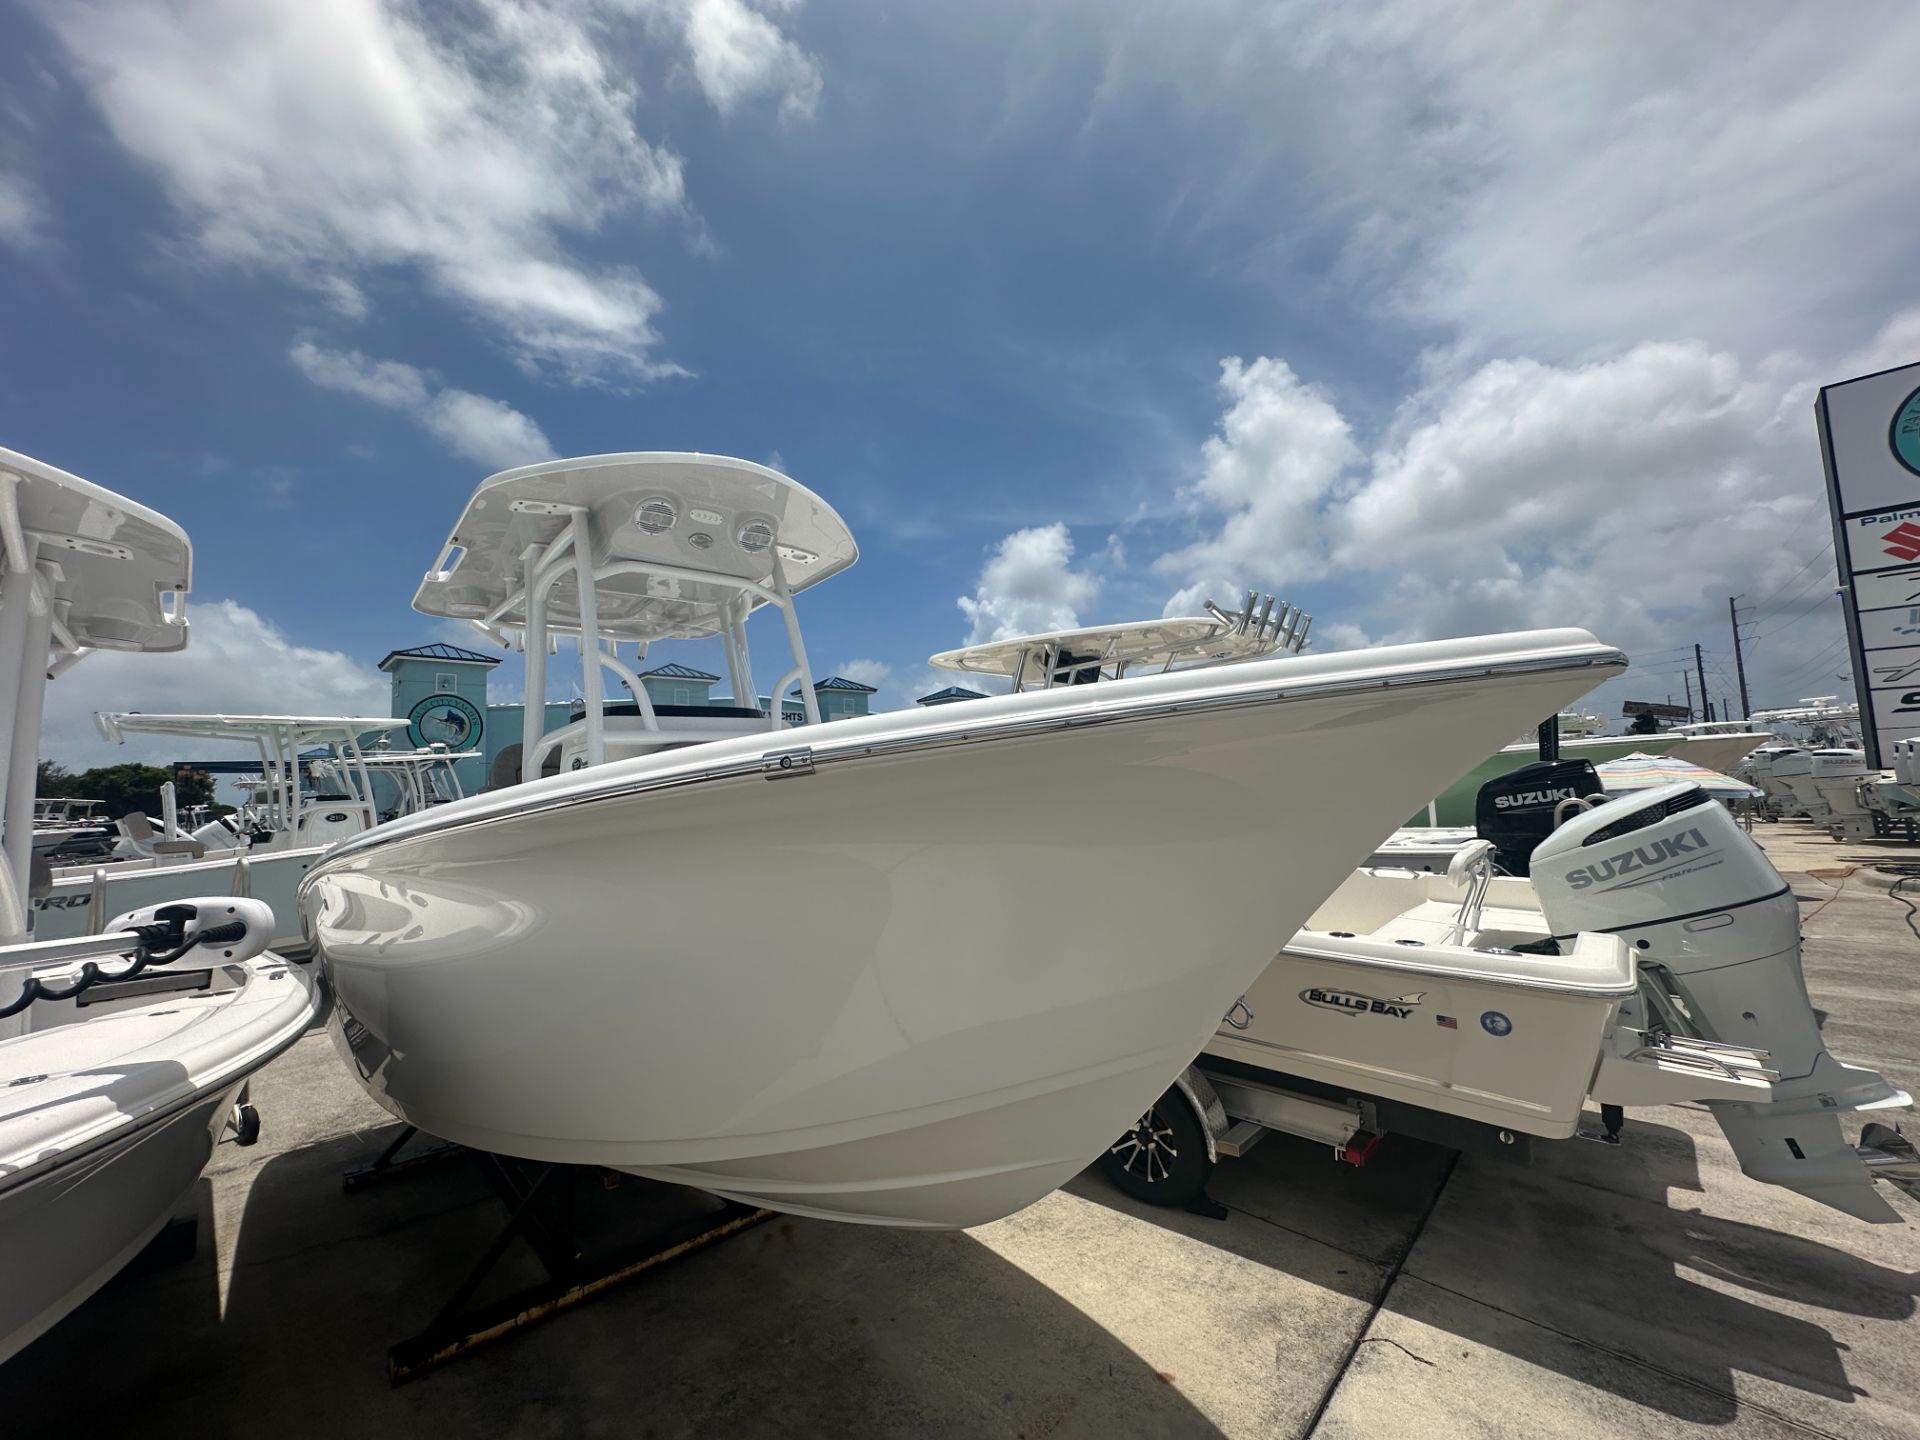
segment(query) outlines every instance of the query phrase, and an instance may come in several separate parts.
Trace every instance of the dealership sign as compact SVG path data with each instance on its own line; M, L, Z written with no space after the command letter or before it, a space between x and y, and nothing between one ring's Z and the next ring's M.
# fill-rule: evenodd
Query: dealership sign
M1823 387L1815 406L1835 533L1835 547L1868 763L1878 765L1897 740L1920 737L1920 363Z

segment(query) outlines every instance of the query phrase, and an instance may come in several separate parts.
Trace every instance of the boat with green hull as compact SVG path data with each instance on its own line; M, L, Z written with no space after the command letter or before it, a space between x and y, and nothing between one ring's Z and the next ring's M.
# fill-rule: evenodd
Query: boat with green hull
M1724 730L1720 727L1701 726L1652 734L1590 737L1561 740L1560 752L1563 759L1587 759L1597 765L1633 754L1673 756L1710 770L1726 773L1750 752L1773 738L1766 733L1742 729ZM1475 823L1475 800L1483 783L1539 758L1537 745L1526 743L1507 746L1482 762L1434 800L1431 817L1426 809L1408 819L1409 826L1466 826Z

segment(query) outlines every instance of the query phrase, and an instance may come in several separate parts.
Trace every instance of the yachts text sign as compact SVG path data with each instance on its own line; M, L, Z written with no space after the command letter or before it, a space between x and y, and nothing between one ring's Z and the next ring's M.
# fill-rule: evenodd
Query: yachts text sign
M1863 734L1870 762L1877 765L1895 741L1920 735L1920 584L1920 362L1823 387L1815 406L1835 535L1835 550Z

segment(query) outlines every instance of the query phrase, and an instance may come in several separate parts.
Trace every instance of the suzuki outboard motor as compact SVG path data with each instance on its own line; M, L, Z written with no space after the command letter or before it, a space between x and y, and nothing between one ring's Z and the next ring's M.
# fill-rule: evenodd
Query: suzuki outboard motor
M1815 789L1812 777L1813 761L1812 753L1801 748L1775 755L1770 771L1771 781L1780 791L1780 807L1787 815L1803 815L1809 818L1822 818L1827 812L1827 804Z
M1478 792L1475 815L1477 836L1494 844L1496 864L1508 875L1525 877L1536 846L1554 831L1556 808L1565 800L1603 794L1602 787L1592 762L1582 759L1530 763L1486 782Z
M1872 1186L1875 1171L1896 1178L1877 1157L1847 1145L1837 1118L1842 1111L1907 1107L1910 1098L1876 1072L1842 1064L1827 1051L1802 977L1797 904L1788 883L1724 808L1688 781L1608 802L1572 818L1539 844L1532 854L1532 881L1547 922L1557 937L1597 930L1622 936L1641 957L1641 992L1621 1005L1620 1023L1651 1034L1684 1026L1699 1039L1769 1052L1768 1068L1778 1073L1770 1103L1708 1101L1746 1175L1785 1186L1862 1219L1891 1222L1901 1218Z

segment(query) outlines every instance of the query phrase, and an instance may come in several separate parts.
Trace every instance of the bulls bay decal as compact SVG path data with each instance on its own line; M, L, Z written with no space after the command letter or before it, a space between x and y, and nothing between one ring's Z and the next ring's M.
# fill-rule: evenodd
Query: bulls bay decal
M1334 988L1310 987L1299 992L1299 999L1310 1005L1339 1012L1349 1016L1374 1015L1403 1020L1409 1017L1422 1001L1425 992L1416 992L1398 997L1384 998Z

